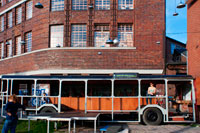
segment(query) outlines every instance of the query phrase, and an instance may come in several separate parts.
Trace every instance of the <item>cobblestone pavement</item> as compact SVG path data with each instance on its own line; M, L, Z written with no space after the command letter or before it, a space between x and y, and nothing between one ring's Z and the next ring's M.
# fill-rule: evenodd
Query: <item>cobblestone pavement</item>
M189 125L181 125L171 124L167 125L153 126L149 126L137 124L133 124L135 125L128 125L129 129L130 129L130 133L200 133L200 127L193 127Z

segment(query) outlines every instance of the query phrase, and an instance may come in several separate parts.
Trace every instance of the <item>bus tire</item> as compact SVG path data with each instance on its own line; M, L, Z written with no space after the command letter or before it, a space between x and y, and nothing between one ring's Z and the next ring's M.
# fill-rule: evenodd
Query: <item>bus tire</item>
M161 112L158 108L147 108L144 112L143 117L142 115L143 119L143 122L147 125L160 125L162 121L163 117L162 113Z
M41 109L40 113L56 113L57 111L52 107L45 107Z

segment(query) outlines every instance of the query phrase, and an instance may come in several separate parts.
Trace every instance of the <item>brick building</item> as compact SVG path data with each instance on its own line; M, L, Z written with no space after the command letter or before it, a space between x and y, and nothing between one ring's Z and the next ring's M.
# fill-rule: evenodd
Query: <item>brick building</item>
M117 72L133 72L143 74L163 74L165 65L164 57L165 29L165 0L82 0L81 2L76 0L20 0L1 0L0 15L0 44L1 51L0 70L0 74L42 75L61 74L111 74ZM118 37L119 44L105 44L109 38L113 40ZM33 6L38 2L43 3L44 9L38 9Z
M189 63L188 70L189 74L193 76L195 79L195 84L196 94L197 100L196 98L197 110L197 118L200 122L200 68L200 57L199 59L200 53L200 47L199 49L200 41L200 13L199 15L200 9L200 1L198 0L189 0L187 1L188 7L187 14L188 22L187 20L188 26L187 32L188 32L187 38L188 37L187 47L188 51L188 59Z
M186 44L183 43L171 38L167 37L166 38L166 64L165 62L166 68L166 75L186 75L187 73L187 55Z

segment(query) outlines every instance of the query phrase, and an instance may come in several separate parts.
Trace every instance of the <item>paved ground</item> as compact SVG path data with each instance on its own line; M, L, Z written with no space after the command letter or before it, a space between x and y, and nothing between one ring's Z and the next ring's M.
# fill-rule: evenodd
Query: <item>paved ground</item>
M129 132L128 132L124 130L124 132L119 132L122 133L200 133L200 127L192 127L195 126L200 126L200 125L194 124L191 126L192 125L176 124L171 124L156 126L149 126L138 124L131 124L125 125L119 124L117 125L110 125L110 127L107 133L117 133L117 131L115 129L120 126L125 128L127 127L129 128ZM84 127L80 127L75 131L78 133L93 133L93 128L89 127L91 128ZM59 133L63 131L65 131L68 129L62 129L64 130L60 130L57 132L55 133ZM99 129L97 129L97 133L100 133Z
M171 124L167 125L153 126L140 125L134 124L136 125L128 125L129 129L130 129L130 133L200 133L200 127L193 127L189 125L183 125Z

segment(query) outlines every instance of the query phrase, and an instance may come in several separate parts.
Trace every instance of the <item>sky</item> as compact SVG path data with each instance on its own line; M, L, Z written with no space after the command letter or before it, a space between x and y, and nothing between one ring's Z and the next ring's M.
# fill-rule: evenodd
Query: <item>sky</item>
M166 36L167 36L174 39L184 43L188 42L187 41L187 33L186 35L187 29L187 7L182 8L182 9L175 8L175 4L175 1L176 1L176 7L180 2L181 0L171 0L166 0ZM175 10L176 9L176 12L180 15L176 16L173 16L173 14L175 11ZM182 1L183 2L186 0L182 0Z

